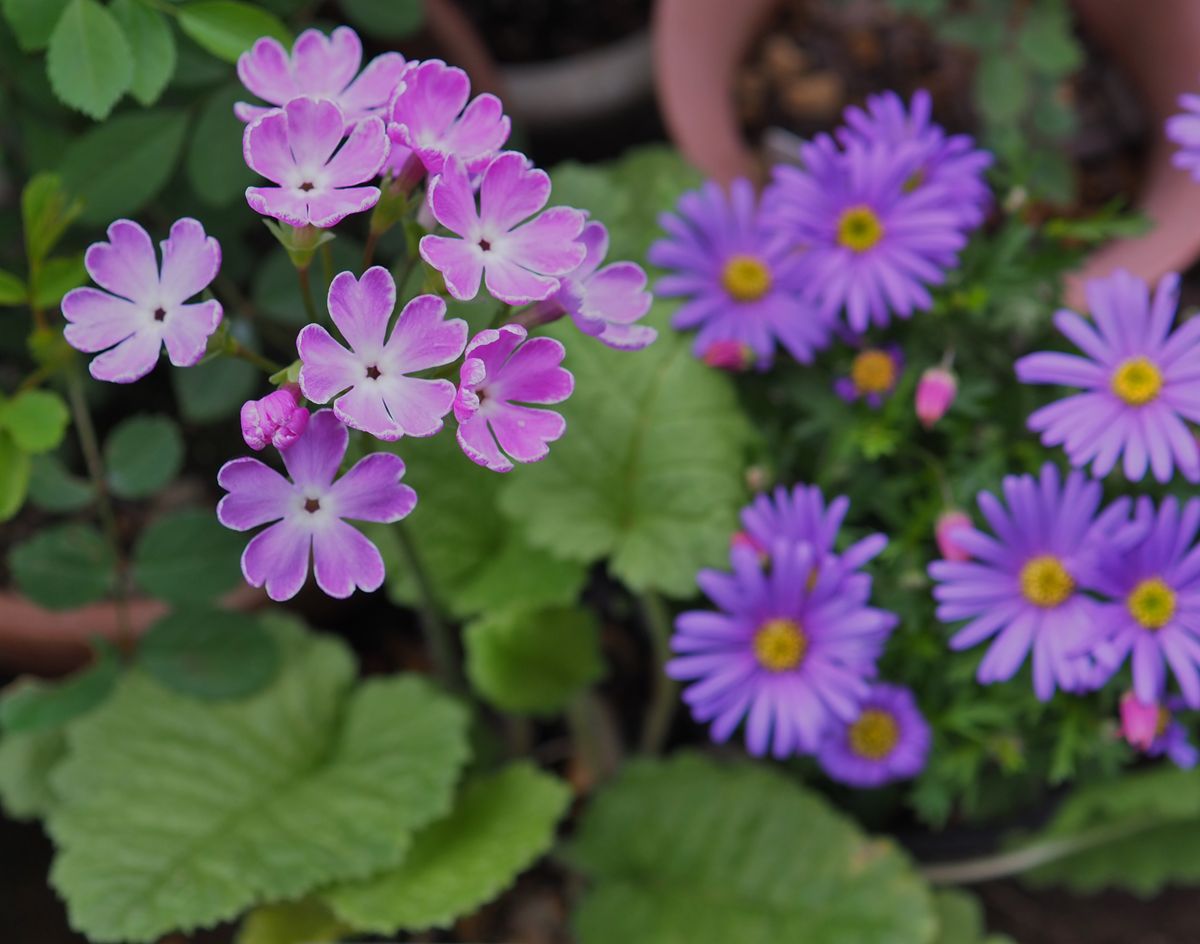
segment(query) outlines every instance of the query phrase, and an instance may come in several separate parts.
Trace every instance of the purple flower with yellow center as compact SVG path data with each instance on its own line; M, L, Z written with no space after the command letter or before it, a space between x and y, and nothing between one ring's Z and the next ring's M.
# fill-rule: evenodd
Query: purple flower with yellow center
M89 365L90 374L98 380L120 383L134 382L152 371L164 346L173 365L194 366L205 354L208 339L219 326L224 311L216 299L188 303L188 299L203 291L216 276L221 264L221 247L195 219L183 218L172 224L169 237L161 242L162 264L160 269L151 238L141 226L131 220L117 220L107 228L108 241L91 244L85 255L85 269L103 291L91 287L75 288L62 299L61 310L67 322L63 336L74 349L89 353L102 352Z
M1179 146L1179 150L1173 156L1173 163L1178 167L1189 172L1196 180L1200 181L1200 94L1186 93L1179 97L1178 102L1184 112L1168 119L1165 126L1167 138Z
M295 41L290 56L279 41L271 37L262 37L237 59L237 74L248 90L273 106L282 107L295 98L306 96L330 100L339 106L349 128L368 116L381 113L388 104L406 68L406 62L398 52L388 52L376 57L359 73L362 57L362 45L356 31L341 25L328 37L316 29L305 30ZM235 115L244 122L252 122L273 108L239 102L234 105Z
M550 197L551 180L544 171L530 167L523 154L509 150L493 158L482 174L477 208L474 188L464 165L454 154L447 158L442 174L434 178L429 187L428 204L436 220L457 236L424 235L418 247L422 258L443 275L448 292L460 301L475 298L482 279L491 295L511 305L521 305L545 299L560 288L559 276L567 275L583 261L587 249L577 240L585 223L585 213L570 207L553 207L539 213Z
M816 756L829 778L851 787L872 788L916 776L925 767L931 744L931 730L909 689L880 682L871 688L854 720L836 725L826 737Z
M1076 693L1099 685L1103 671L1089 651L1097 641L1100 605L1081 590L1094 587L1099 577L1099 560L1110 545L1126 536L1130 503L1122 498L1100 513L1102 486L1074 470L1063 482L1057 469L1047 462L1036 479L1033 475L1007 475L1002 482L1006 506L990 492L979 493L978 506L994 535L963 526L954 530L954 542L974 559L970 561L939 560L929 564L929 574L936 582L937 618L946 623L968 621L950 640L951 649L963 650L993 638L976 676L984 684L1008 680L1015 674L1032 651L1033 685L1039 699L1048 700L1057 688Z
M252 186L246 189L247 204L257 212L295 226L331 227L349 215L367 210L377 203L381 192L374 186L361 186L377 176L388 154L389 143L381 119L373 115L356 123L343 144L345 122L342 112L333 101L303 96L289 101L284 108L267 112L245 128L242 151L248 167L277 185L273 187Z
M838 496L827 504L820 487L798 484L790 489L780 485L770 494L760 494L740 513L744 531L739 533L739 541L758 550L763 555L780 541L807 543L823 556L834 555L839 533L850 506L848 497ZM883 551L887 544L886 535L875 533L861 539L836 554L838 559L847 572L859 569Z
M469 327L462 319L445 320L446 302L434 295L418 295L404 306L389 336L388 326L396 301L396 284L387 269L375 265L357 279L351 271L339 273L330 284L327 303L331 317L349 346L342 346L322 325L310 324L300 331L296 343L302 365L299 375L300 388L308 399L323 404L334 398L333 411L341 422L389 442L404 436L427 437L439 432L455 398L455 386L450 380L415 377L411 374L452 363L463 352Z
M861 351L853 358L848 376L839 377L834 384L834 390L845 402L854 402L861 399L874 409L878 409L895 388L902 374L904 364L902 351L893 345L885 348L868 348Z
M1097 590L1115 601L1102 607L1097 618L1104 640L1097 648L1098 657L1113 670L1131 655L1134 691L1141 703L1163 702L1166 692L1166 671L1169 667L1189 707L1200 708L1200 554L1196 539L1200 524L1200 499L1191 499L1181 508L1177 498L1167 497L1156 511L1151 499L1139 498L1135 514L1140 539L1135 544L1118 547L1101 560Z
M778 165L764 201L771 207L771 220L792 246L804 247L799 256L798 278L824 317L832 320L842 311L851 330L863 334L872 324L884 328L893 317L906 318L933 305L928 287L941 284L965 243L957 194L948 194L944 188L906 186L920 167L921 149L915 142L893 145L852 141L841 151L828 135L820 135L800 150L803 167Z
M1085 355L1050 352L1033 353L1016 361L1016 373L1021 382L1066 385L1084 390L1031 413L1027 424L1047 446L1062 445L1073 466L1091 465L1093 475L1107 476L1122 456L1124 475L1139 482L1149 468L1160 483L1169 481L1177 467L1190 482L1200 481L1200 450L1185 421L1200 422L1200 319L1192 319L1172 330L1178 302L1179 276L1165 275L1151 298L1146 282L1120 270L1107 278L1092 280L1085 286L1093 323L1067 309L1055 315L1055 324Z
M650 263L668 271L654 285L657 295L686 299L671 320L677 330L699 329L694 342L695 356L705 358L712 349L751 350L758 368L763 371L771 365L778 342L800 363L810 363L816 352L829 345L830 324L802 300L795 248L765 225L764 214L749 181L738 179L731 184L728 195L713 181L680 197L676 213L662 214L660 224L668 236L653 243L647 256Z
M270 599L280 601L292 598L306 581L311 557L318 586L331 597L346 598L357 588L370 592L379 588L384 580L384 564L376 546L343 519L388 523L402 520L417 503L414 490L400 481L406 467L399 457L389 453L373 453L360 460L340 478L335 480L348 446L348 432L329 409L314 413L303 434L281 455L290 480L257 459L245 456L226 463L218 473L218 483L228 492L218 504L217 515L222 524L239 532L270 524L250 541L242 556L242 571L249 585L265 588Z
M915 144L917 166L904 185L910 192L924 186L946 194L947 208L959 215L961 227L973 229L982 223L991 200L991 193L983 174L994 160L990 153L977 148L969 135L949 135L932 120L932 100L928 91L922 89L914 93L909 108L894 91L868 96L865 109L854 105L846 109L844 117L846 126L837 131L838 139L844 144L858 141L864 144L888 147Z
M676 655L665 667L669 677L690 682L682 694L697 722L710 723L713 741L725 742L744 719L746 747L754 755L770 753L779 758L816 751L826 733L839 721L853 721L869 692L877 658L898 619L891 613L868 606L870 577L848 572L844 565L808 544L779 542L771 549L771 567L765 572L755 551L740 546L731 552L732 573L702 570L696 582L722 611L688 611L677 617L671 645Z

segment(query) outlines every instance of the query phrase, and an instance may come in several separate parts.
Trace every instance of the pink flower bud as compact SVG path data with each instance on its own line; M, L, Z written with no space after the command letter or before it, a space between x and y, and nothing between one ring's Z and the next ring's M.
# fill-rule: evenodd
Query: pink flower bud
M938 518L935 527L935 539L940 553L945 560L962 562L970 559L970 553L960 546L954 538L954 533L964 528L968 528L973 526L972 520L965 512L957 510L944 511Z
M1121 734L1130 745L1142 751L1147 750L1169 720L1169 714L1157 704L1140 702L1131 690L1125 693L1120 700Z
M933 367L925 370L919 379L915 399L915 411L921 423L928 429L944 416L955 398L957 391L957 379L951 371L942 367Z
M708 366L733 371L743 371L749 368L754 361L754 354L747 344L731 340L714 341L705 349L702 359Z
M257 451L264 449L266 445L271 444L281 451L287 449L304 431L308 424L309 412L299 404L298 388L292 384L287 384L261 399L246 401L242 406L240 415L243 437L248 446Z

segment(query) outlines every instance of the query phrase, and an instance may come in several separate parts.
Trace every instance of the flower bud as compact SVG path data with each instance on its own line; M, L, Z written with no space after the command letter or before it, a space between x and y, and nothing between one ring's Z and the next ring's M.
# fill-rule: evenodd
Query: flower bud
M972 520L965 512L957 510L944 511L938 518L935 527L935 539L940 553L945 560L961 562L970 560L970 553L960 546L954 538L954 533L959 530L973 526Z
M755 359L753 351L744 343L731 340L714 341L705 350L702 357L705 364L712 367L733 371L744 371L752 365Z
M944 416L955 398L957 391L957 380L954 374L944 367L932 367L924 371L918 382L915 399L915 411L921 423L928 429Z
M1164 709L1153 703L1147 704L1138 700L1133 691L1124 693L1120 701L1121 734L1130 745L1142 751L1148 750L1156 736L1161 733L1160 729L1165 727L1164 721L1169 719L1169 715L1164 717Z
M262 399L246 401L242 406L240 415L243 437L248 446L257 451L270 444L282 451L288 448L304 432L309 420L309 413L299 402L298 388L292 384L286 384Z

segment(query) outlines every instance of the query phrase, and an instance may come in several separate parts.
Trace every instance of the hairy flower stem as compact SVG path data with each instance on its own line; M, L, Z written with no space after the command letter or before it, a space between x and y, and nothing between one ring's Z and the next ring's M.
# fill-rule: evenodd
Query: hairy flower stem
M436 594L411 536L402 524L397 524L395 529L399 539L399 544L418 589L421 600L419 611L421 628L437 676L447 688L453 691L461 691L464 687L459 667L455 641L449 627L442 618Z
M228 351L229 355L244 360L269 374L275 374L284 368L280 364L254 351L232 338Z
M309 267L298 267L296 270L306 315L312 323L318 323L318 319L311 288L309 272Z
M639 748L642 753L657 754L662 750L672 722L678 698L678 684L665 674L665 666L670 656L671 619L667 606L660 596L651 592L647 592L638 597L643 621L649 635L654 656L653 665L653 685L651 701L644 721Z

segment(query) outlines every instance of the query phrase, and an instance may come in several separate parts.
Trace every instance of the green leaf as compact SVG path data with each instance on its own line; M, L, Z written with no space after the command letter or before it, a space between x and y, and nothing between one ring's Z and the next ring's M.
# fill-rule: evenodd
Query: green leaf
M38 265L53 248L69 226L82 212L83 204L81 200L68 194L61 177L55 173L43 172L33 177L22 191L22 214L27 256L31 265Z
M934 905L938 922L938 932L934 944L1014 944L1006 936L989 936L986 931L982 906L974 896L965 891L953 889L937 891L934 896Z
M246 187L254 183L257 176L246 166L241 147L244 125L233 112L233 104L248 97L241 84L230 84L223 87L212 94L202 108L191 140L186 162L188 179L202 200L214 206L226 206L243 197Z
M31 389L17 394L13 399L0 403L0 427L5 428L20 449L29 453L39 453L51 450L61 442L70 419L70 413L66 404L58 394L48 390Z
M211 509L186 509L163 517L153 523L142 533L134 550L134 576L139 585L155 597L175 603L208 603L241 583L240 557L246 542L245 536L224 527L217 520Z
M18 447L10 434L4 430L0 430L0 521L5 521L13 517L22 507L30 483L31 467L31 457Z
M340 0L340 5L348 20L361 30L374 38L386 40L404 38L418 31L423 25L425 16L424 5L420 0Z
M1084 54L1082 46L1075 36L1070 11L1062 0L1044 0L1028 7L1017 36L1017 48L1026 61L1037 71L1050 77L1061 77L1080 67L1084 60Z
M246 361L228 357L219 358L188 368L171 368L170 377L182 418L190 422L206 423L236 414L243 402L255 393L262 373Z
M160 109L119 115L78 138L68 148L59 169L69 188L86 202L82 217L88 223L106 224L118 216L134 214L161 191L173 173L181 150L187 127L187 116L181 112Z
M89 526L78 524L65 524L40 531L34 537L13 547L9 554L9 564L18 588L35 602L50 609L68 609L103 599L113 587L117 561L109 544L99 532Z
M261 622L250 615L206 607L173 611L155 622L137 648L137 664L160 683L173 691L201 699L216 701L246 697L262 690L277 676L280 663L279 646Z
M980 62L975 77L975 96L987 122L1002 125L1015 122L1023 115L1030 102L1031 88L1028 74L1015 58L1003 52L986 55Z
M121 659L113 647L106 645L99 649L96 661L89 667L64 680L49 681L28 677L21 679L5 690L0 703L0 723L8 733L23 733L61 727L95 709L109 697L121 675L122 669Z
M72 256L46 259L37 275L34 290L34 304L41 308L57 308L64 295L73 289L85 284L89 279L84 263L84 254L80 253Z
M164 91L174 71L176 60L176 47L173 33L164 15L139 0L112 0L110 9L127 39L133 54L133 75L130 91L134 98L144 106L152 105Z
M792 941L808 944L925 944L934 940L936 925L929 891L889 839L869 839L819 797L770 769L746 763L723 766L697 756L681 756L665 762L640 761L627 766L620 779L597 795L584 817L569 855L594 883L577 910L574 922L581 944L715 944Z
M98 120L106 118L123 93L129 89L133 78L132 51L114 16L96 0L70 0L51 35L47 55L47 74L55 95L67 105Z
M289 48L291 43L291 35L284 23L275 15L252 4L230 0L197 0L180 7L178 19L180 27L190 38L213 55L232 63L260 37L273 36Z
M127 499L143 498L153 494L173 480L182 466L184 449L182 436L176 424L164 415L140 415L123 420L109 435L104 445L104 454L109 484L114 494Z
M468 625L464 632L468 676L474 688L490 702L503 710L520 713L551 714L563 710L578 691L602 677L604 667L599 648L599 634L594 616L584 608L534 611L513 611L490 613Z
M43 510L55 512L72 512L87 506L95 497L90 483L70 473L56 456L42 453L33 459L29 496L32 503Z
M552 845L557 824L570 802L570 791L562 781L523 762L467 784L449 816L418 833L403 865L361 882L340 886L325 894L336 915L355 928L385 934L436 927L447 928L459 917L469 914L495 898Z
M38 731L0 736L0 803L9 817L20 820L28 820L47 816L57 799L49 780L52 770L65 755L66 747L65 737L61 729L51 728Z
M2 0L3 10L22 51L27 52L38 51L45 48L69 0Z
M291 620L274 618L270 623L286 659L274 686L245 701L211 703L172 693L136 669L128 672L107 705L68 729L69 754L51 780L61 798L48 823L58 849L50 880L67 904L72 926L97 944L121 940L152 942L170 931L183 932L231 919L256 903L300 898L322 885L368 877L401 864L413 832L449 812L455 783L467 755L465 710L426 681L412 676L375 679L354 686L355 665L347 648L335 639L300 631Z
M233 944L333 944L352 935L352 929L337 919L325 904L315 899L303 899L299 901L262 906L253 910L243 920Z
M28 300L28 292L24 281L20 277L0 269L0 306L15 306L22 305Z

